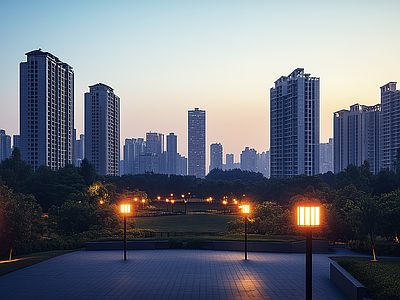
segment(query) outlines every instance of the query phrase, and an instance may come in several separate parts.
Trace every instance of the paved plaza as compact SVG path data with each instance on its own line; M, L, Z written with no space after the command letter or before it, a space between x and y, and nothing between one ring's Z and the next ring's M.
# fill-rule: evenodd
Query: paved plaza
M128 251L126 261L123 260L123 251L79 251L59 256L0 277L0 299L5 300L51 299L55 300L66 299L76 300L81 299L141 299L145 300L158 299L271 299L285 299L290 300L305 299L305 254L297 253L293 254L249 252L247 262L243 252L202 250L168 250L136 250ZM313 300L337 300L348 298L329 280L329 256L352 254L347 250L343 249L335 254L313 254Z

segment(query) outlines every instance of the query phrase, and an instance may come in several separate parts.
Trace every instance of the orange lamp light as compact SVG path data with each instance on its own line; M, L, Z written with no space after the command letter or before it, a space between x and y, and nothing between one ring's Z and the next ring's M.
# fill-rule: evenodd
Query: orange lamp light
M131 205L129 204L123 204L119 207L121 207L121 213L130 213L131 211Z
M297 225L301 227L316 227L320 226L320 207L318 206L298 206L297 209Z

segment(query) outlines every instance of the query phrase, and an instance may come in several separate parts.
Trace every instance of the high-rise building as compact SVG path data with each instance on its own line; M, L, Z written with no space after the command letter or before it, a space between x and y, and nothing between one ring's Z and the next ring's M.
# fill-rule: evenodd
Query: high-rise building
M40 49L26 53L27 61L20 63L20 150L22 159L32 165L34 171L41 165L49 166L53 171L63 167L67 164L73 163L74 130L74 73L72 67L49 52L44 52Z
M225 170L229 170L234 168L234 154L226 154L226 157Z
M370 165L370 170L375 174L379 172L380 168L379 150L380 144L379 124L381 104L370 106L355 104L350 106L350 110L341 110L334 113L334 172L337 173L342 171L350 164L357 166L361 165L367 160Z
M11 155L11 136L6 134L5 130L0 129L0 161L1 161L10 157Z
M381 168L386 168L393 169L393 164L395 160L398 148L400 148L400 90L396 90L396 82L390 82L380 88L381 92L381 102L380 125L380 156Z
M106 175L119 176L120 146L120 98L115 94L113 88L101 83L89 86L90 91L85 94L85 157L93 164L101 175Z
M170 133L167 137L167 174L169 175L173 174L177 174L177 161L178 157L177 146L177 137L174 133Z
M20 135L13 135L13 144L12 149L17 148L15 147L20 148Z
M75 141L76 164L75 162L76 167L77 166L81 166L80 165L82 161L85 157L85 153L84 151L85 145L84 134L80 134L80 139Z
M221 143L214 143L210 145L210 164L209 171L216 168L218 169L222 169L223 165L223 148Z
M269 164L270 166L270 160L269 151L264 151L266 152L258 153L257 171L261 173L266 177L269 178L270 176L270 169Z
M185 176L187 175L187 158L183 156L181 156L178 152L177 157L177 173L175 174Z
M160 133L153 132L150 132L146 133L146 153L152 153L157 155L161 155L164 151L164 134Z
M328 143L320 143L319 151L320 155L320 163L319 161L320 167L320 173L323 174L329 171L333 172L334 170L334 157L333 152L334 154L333 143L333 138L329 138L329 139Z
M134 138L130 139L125 139L125 144L123 147L123 158L124 170L123 174L139 174L139 156L146 153L146 143L143 138Z
M195 176L199 178L204 178L206 170L206 152L205 148L206 140L206 110L199 110L199 108L195 108L194 110L189 110L188 113L188 175Z
M320 126L319 122L320 108L320 89L319 78L311 76L305 73L303 68L298 68L287 76L283 76L274 82L275 86L270 89L270 153L271 177L291 177L302 174L313 175L319 173L319 142Z
M245 150L243 150L240 156L240 169L243 171L250 171L257 172L257 168L258 160L257 152L254 148L250 149L249 147L245 147Z

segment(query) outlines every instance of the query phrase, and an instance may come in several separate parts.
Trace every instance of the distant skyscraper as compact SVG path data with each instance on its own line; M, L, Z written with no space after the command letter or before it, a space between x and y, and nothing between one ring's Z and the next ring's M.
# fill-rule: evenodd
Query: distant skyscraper
M76 166L80 166L81 161L85 158L85 154L84 150L85 146L84 134L80 134L80 138L78 141L77 139L75 144L76 162Z
M153 132L149 132L147 133L146 134L146 152L148 153L152 153L157 155L161 155L164 151L164 134L160 133Z
M194 110L189 110L188 113L188 175L193 175L200 178L204 178L206 170L205 166L206 162L205 143L206 145L206 114L205 110L199 110L199 108L195 108Z
M319 162L320 168L320 173L323 174L329 171L333 172L334 171L333 164L334 166L333 154L334 150L333 149L333 138L329 138L329 142L327 143L320 143L319 151L320 153L320 164Z
M269 178L270 176L270 169L269 164L270 166L270 160L269 151L264 151L266 152L258 153L257 171L261 173L266 177Z
M350 164L357 166L362 165L366 160L369 161L371 173L378 173L380 169L379 157L380 133L379 135L380 104L370 106L355 104L350 106L350 110L341 110L334 113L334 172L337 173L344 170Z
M125 139L125 144L123 147L123 152L124 174L139 174L139 156L145 154L146 152L146 144L143 138L134 138L130 139Z
M177 161L178 157L177 146L177 137L174 133L170 133L167 137L167 172L169 175L173 174L177 174Z
M16 147L20 148L20 135L13 135L13 144L12 149L16 148Z
M214 143L210 145L210 164L209 171L216 168L221 169L222 169L223 163L223 148L221 143Z
M0 129L0 161L1 161L10 157L11 155L11 136L6 134L5 130Z
M243 150L240 156L240 167L242 171L250 171L257 172L257 163L258 159L257 152L255 149L249 149L249 147L245 147L245 150Z
M225 164L223 168L225 170L235 169L234 168L234 154L226 154Z
M381 102L380 125L380 138L381 136L380 145L380 157L381 163L380 168L386 168L393 169L393 164L395 160L398 148L400 148L400 91L396 89L396 82L390 82L381 87Z
M85 156L96 168L101 175L106 175L119 176L120 144L120 98L114 92L112 88L104 84L101 83L89 86L90 92L85 93Z
M275 86L270 89L270 145L271 177L291 177L302 174L313 175L319 173L319 110L320 97L319 94L319 78L310 76L310 74L306 74L302 68L298 68L287 76L282 76L275 82Z
M73 163L74 129L74 73L71 66L63 62L49 52L44 52L40 49L26 53L27 61L20 63L20 148L22 159L32 165L35 171L41 165L49 166L53 171L63 167L67 164Z
M187 158L183 156L181 156L178 152L177 157L177 173L175 174L184 176L188 175L187 172Z

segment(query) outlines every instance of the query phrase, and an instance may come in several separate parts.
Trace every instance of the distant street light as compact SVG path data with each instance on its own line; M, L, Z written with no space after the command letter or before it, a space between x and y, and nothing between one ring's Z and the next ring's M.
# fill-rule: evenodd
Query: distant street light
M301 228L305 229L306 235L306 300L312 300L312 230L320 227L320 207L316 204L310 204L308 205L302 205L297 207L297 225Z
M144 199L142 199L143 207L143 211L145 208L145 204L146 200Z
M158 208L160 211L160 203L161 197L159 196L157 198L158 204Z
M176 200L171 200L171 208L173 214L173 205L175 201Z
M247 231L248 217L247 217L250 212L250 205L242 205L242 206L238 208L242 208L242 213L244 214L245 222L245 260L247 260Z
M169 199L167 197L166 201L167 207L167 213L168 211L168 207Z
M126 260L127 242L127 214L130 214L131 212L131 205L129 204L123 204L120 206L121 212L124 216L124 260Z
M224 205L224 215L225 213L226 206L227 204L227 200L223 200L223 202L222 202Z

